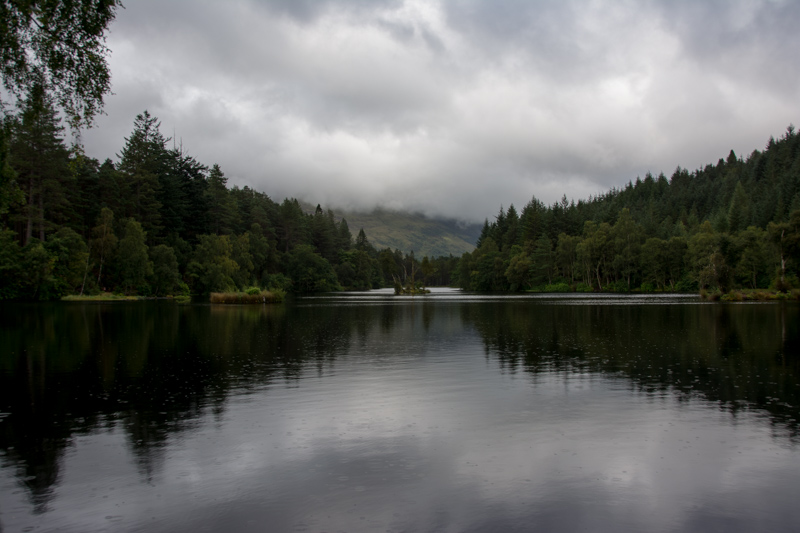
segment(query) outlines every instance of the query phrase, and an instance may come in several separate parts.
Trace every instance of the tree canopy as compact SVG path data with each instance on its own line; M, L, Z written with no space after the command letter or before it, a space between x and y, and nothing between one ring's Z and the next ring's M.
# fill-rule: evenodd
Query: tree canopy
M73 127L91 124L94 116L102 110L104 97L110 90L110 74L106 58L108 50L105 44L107 27L114 19L118 8L122 6L120 0L0 0L0 67L5 88L17 98L26 95L34 84L41 83L65 113Z

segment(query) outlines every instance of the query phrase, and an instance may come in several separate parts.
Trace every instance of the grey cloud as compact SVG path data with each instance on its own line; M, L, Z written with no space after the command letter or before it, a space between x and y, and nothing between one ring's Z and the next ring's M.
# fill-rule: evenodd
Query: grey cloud
M396 7L402 4L402 0L269 0L261 3L262 7L272 12L288 16L300 22L311 22L327 12L346 10L356 12L372 12L389 7Z
M107 114L83 137L89 154L103 159L118 152L136 114L146 109L161 119L165 135L178 137L191 154L205 164L220 163L233 184L250 185L275 197L304 196L310 201L367 208L378 205L477 220L494 215L500 205L523 205L533 194L550 203L565 194L577 199L618 187L648 172L669 174L677 165L693 169L725 156L731 148L743 156L797 120L800 75L791 44L800 4L787 1L651 1L642 3L502 0L311 1L159 2L142 0L121 11L110 35L114 95L107 99Z

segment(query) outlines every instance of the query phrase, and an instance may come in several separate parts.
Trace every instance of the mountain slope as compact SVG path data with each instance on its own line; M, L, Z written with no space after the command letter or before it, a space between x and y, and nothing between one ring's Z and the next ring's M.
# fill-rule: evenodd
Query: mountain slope
M397 249L405 253L413 251L416 257L459 256L466 252L473 251L483 225L462 223L452 219L435 219L419 214L377 209L369 213L338 210L334 209L334 213L337 220L345 219L354 238L362 227L370 243L378 250L386 248ZM304 208L309 212L313 212L313 208L305 204Z
M422 215L380 210L376 210L369 214L355 213L341 213L347 221L352 233L356 235L359 229L363 228L369 240L377 249L390 248L408 252L413 251L417 257L430 256L446 256L450 254L457 256L474 249L474 244L479 237L482 226L474 224L462 225L453 220L441 220L428 218Z

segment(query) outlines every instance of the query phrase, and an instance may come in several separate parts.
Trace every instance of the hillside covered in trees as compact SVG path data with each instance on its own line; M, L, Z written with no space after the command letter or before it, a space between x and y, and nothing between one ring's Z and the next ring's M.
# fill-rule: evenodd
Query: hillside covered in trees
M68 148L53 100L40 85L31 90L17 115L4 118L0 190L0 299L54 299L69 294L93 294L104 290L135 295L156 296L238 290L253 286L299 292L374 288L393 284L393 279L426 271L431 282L450 284L449 278L434 278L434 261L416 259L397 250L375 250L362 230L353 235L346 220L335 220L333 213L317 206L313 214L304 213L297 199L286 199L279 203L263 193L249 188L229 187L223 170L217 165L206 166L178 147L169 148L170 140L161 134L159 121L145 112L137 116L115 164L110 158L100 162L84 155L78 147ZM435 261L454 262L454 257Z
M476 242L481 230L482 225L449 219L432 218L419 213L410 213L378 208L368 212L334 210L337 219L344 218L355 228L363 228L374 246L379 249L389 248L415 252L418 256L438 257L451 255L458 256L474 250Z
M4 116L0 160L0 299L54 299L70 294L94 294L104 291L147 296L186 295L260 287L302 292L374 288L411 282L432 285L456 285L474 291L692 291L711 289L725 292L735 287L785 289L800 287L800 137L791 125L777 141L771 137L765 149L741 158L731 152L727 158L692 172L678 167L670 177L651 175L587 200L557 202L549 207L534 197L519 211L512 205L484 224L474 251L457 256L415 258L413 251L373 247L362 228L354 238L348 223L318 205L310 214L293 198L278 202L248 187L228 187L226 175L218 165L205 166L161 134L159 121L145 112L137 116L116 161L100 161L84 156L79 147L68 147L53 99L41 86L33 85L17 114Z
M568 201L566 197L548 207L534 197L519 213L512 204L506 211L501 207L495 221L485 223L475 251L461 256L458 279L462 288L481 291L556 290L601 291L694 291L705 288L725 292L735 288L770 288L782 290L798 286L800 263L800 136L791 125L780 139L771 138L763 151L755 150L743 160L731 151L727 158L692 172L678 167L670 177L651 175L588 200Z

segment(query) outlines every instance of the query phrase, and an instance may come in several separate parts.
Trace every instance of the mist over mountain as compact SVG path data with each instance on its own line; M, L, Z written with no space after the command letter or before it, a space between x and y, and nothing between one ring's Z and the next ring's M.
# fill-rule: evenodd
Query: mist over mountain
M371 244L378 249L397 249L405 253L414 252L416 257L460 256L465 252L473 251L483 225L447 218L437 218L418 213L376 208L370 211L361 212L353 210L333 209L337 221L344 218L354 235L363 228ZM314 207L304 203L303 208L309 213L313 212Z

